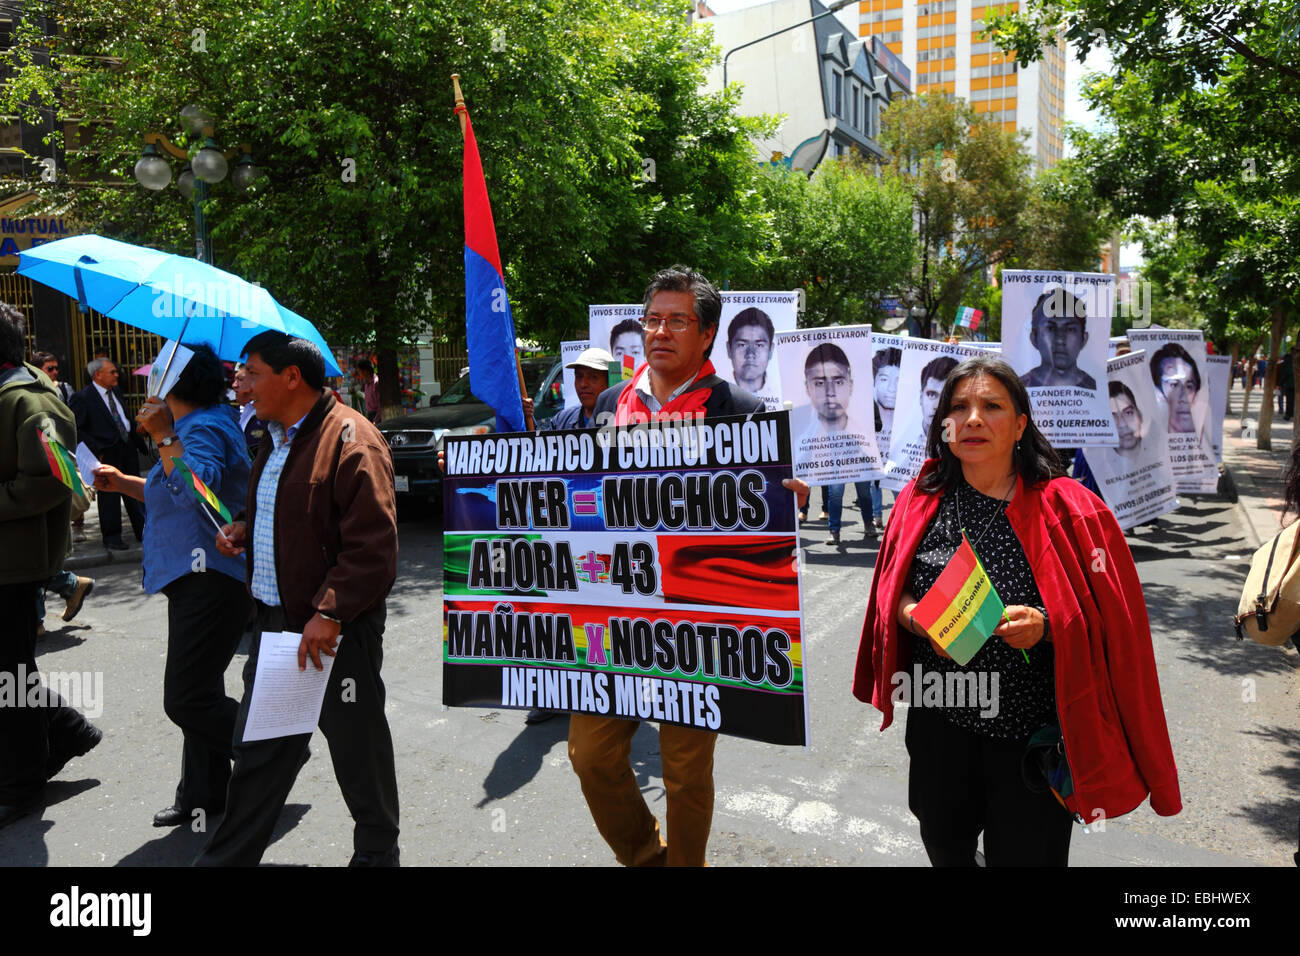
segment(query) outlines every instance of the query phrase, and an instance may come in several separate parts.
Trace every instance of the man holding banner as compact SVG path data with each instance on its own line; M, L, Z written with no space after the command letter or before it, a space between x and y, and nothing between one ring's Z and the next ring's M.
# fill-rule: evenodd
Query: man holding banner
M713 810L713 756L716 732L660 723L662 771L667 797L667 827L671 842L660 839L658 823L647 806L630 763L630 745L640 721L574 713L570 718L569 756L598 829L623 865L703 865ZM657 420L676 413L711 418L762 411L764 402L718 378L708 357L719 330L722 302L718 290L703 275L677 265L654 276L645 294L644 338L647 367L635 380L604 391L596 402L596 413L611 412L615 426Z

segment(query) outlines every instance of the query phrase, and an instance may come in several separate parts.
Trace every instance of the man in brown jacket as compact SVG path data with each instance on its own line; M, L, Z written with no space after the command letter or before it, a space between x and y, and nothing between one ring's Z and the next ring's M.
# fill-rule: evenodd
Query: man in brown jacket
M299 770L308 757L309 734L243 742L262 632L301 632L298 665L322 668L320 654L335 657L318 725L328 740L338 783L355 822L352 866L397 866L398 806L392 739L384 712L385 688L380 674L387 595L395 579L397 544L393 471L388 446L376 428L360 414L338 403L324 384L324 359L312 343L277 332L263 332L248 342L246 371L258 417L267 423L268 434L252 467L245 515L223 528L216 547L224 554L246 553L247 577L256 608L253 643L244 671L245 692L236 726L235 760L225 815L196 865L255 865L259 862Z

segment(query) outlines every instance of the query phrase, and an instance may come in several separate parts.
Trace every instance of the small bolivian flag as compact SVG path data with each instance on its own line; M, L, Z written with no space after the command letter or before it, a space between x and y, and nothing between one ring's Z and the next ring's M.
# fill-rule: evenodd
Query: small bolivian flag
M48 437L43 430L38 429L39 436L50 466L52 474L76 494L85 493L79 474L75 457L56 439Z
M231 515L221 501L187 465L182 458L176 457L173 461L173 467L181 473L183 479L191 483L191 486L199 500L209 505L228 525L232 520Z
M918 603L911 616L960 666L968 663L990 637L1002 618L1005 607L963 531L961 543L953 557L934 585Z
M621 380L626 381L633 378L635 367L635 357L629 354L625 354L622 358L621 375Z

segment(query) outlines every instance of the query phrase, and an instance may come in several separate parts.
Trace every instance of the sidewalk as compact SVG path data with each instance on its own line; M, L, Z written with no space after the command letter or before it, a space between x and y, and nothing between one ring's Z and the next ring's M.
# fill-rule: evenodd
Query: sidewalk
M122 511L123 541L129 546L127 551L110 551L104 548L99 524L98 509L98 499L84 515L85 542L73 542L72 554L63 563L64 570L79 572L85 569L114 564L139 564L142 559L142 550L140 542L136 541L124 509L119 501L118 506Z
M1229 411L1224 423L1223 463L1231 474L1239 495L1237 506L1243 516L1243 522L1248 533L1253 533L1252 547L1257 548L1272 537L1282 526L1283 500L1284 491L1283 476L1290 458L1294 424L1274 416L1271 431L1272 451L1263 451L1257 448L1255 437L1242 438L1241 409L1244 392L1240 387L1234 387L1230 393ZM1245 420L1253 427L1259 417L1261 388L1250 392L1250 406Z

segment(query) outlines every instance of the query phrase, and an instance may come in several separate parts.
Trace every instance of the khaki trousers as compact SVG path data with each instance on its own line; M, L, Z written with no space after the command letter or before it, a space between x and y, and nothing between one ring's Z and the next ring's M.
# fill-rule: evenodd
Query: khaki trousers
M660 865L703 866L714 804L713 754L718 734L664 723L660 724L660 751L667 802L667 829L670 840L666 843L660 838L658 824L645 801L630 763L630 744L640 721L576 714L570 715L569 756L597 828L624 866Z

